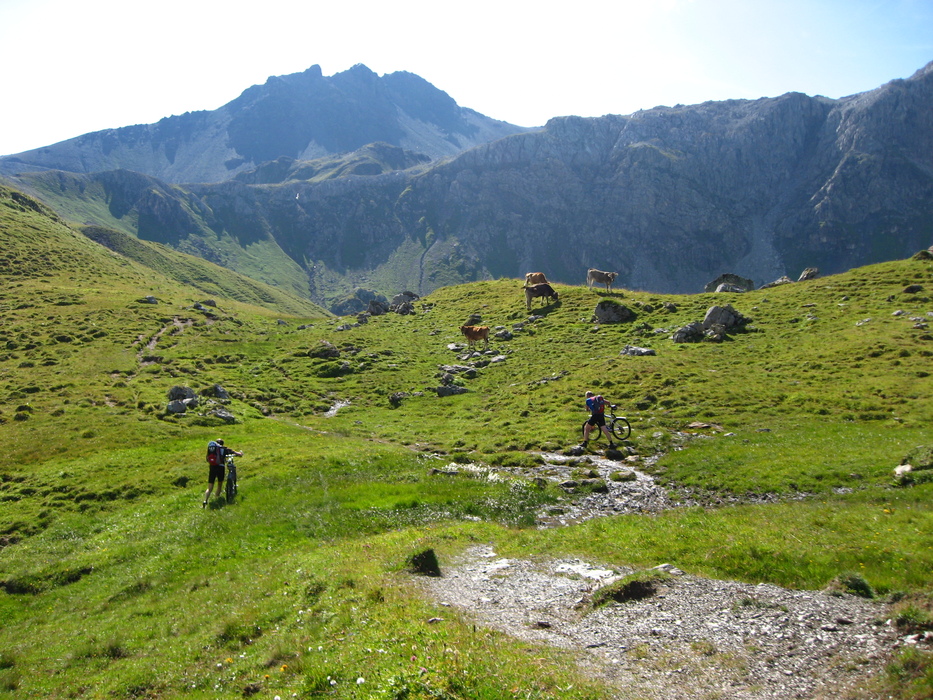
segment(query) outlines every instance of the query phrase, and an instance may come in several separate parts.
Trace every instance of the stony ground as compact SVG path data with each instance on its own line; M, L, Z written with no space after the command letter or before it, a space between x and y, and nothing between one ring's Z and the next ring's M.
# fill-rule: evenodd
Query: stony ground
M461 561L442 564L442 577L419 579L429 595L442 605L455 608L480 623L524 640L579 652L580 664L614 689L617 698L709 698L762 699L846 697L846 690L865 687L870 677L881 672L893 649L904 644L933 645L933 635L899 639L884 604L849 595L840 596L818 591L793 591L770 585L706 579L684 574L670 565L660 566L671 575L651 597L592 609L587 604L592 591L632 571L600 569L580 560L529 561L500 558L490 546L469 549ZM586 496L541 514L540 527L553 527L607 514L650 512L693 503L689 496L669 494L648 476L633 469L631 481L615 482L607 478L626 463L588 454L582 464L607 481L607 491ZM544 467L534 470L572 489L582 467L579 458L548 454Z

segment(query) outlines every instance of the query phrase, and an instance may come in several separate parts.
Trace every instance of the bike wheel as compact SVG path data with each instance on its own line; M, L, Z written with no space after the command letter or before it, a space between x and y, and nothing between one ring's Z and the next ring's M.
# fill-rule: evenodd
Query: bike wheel
M620 440L625 440L631 435L631 426L625 417L616 417L611 424L611 432Z
M589 440L592 441L598 440L602 434L600 427L594 427L590 434ZM585 428L588 422L589 421L584 421L581 426L581 442L584 438L585 434Z
M236 495L237 491L236 479L235 474L231 474L226 481L225 490L226 499L228 503L231 503Z

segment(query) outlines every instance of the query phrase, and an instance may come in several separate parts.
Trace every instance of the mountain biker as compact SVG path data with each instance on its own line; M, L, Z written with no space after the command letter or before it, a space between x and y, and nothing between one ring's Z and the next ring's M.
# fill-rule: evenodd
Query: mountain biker
M601 395L597 395L590 391L586 391L585 395L586 399L586 407L591 415L584 425L584 431L582 447L586 447L588 443L590 433L594 427L598 427L605 435L609 441L608 448L614 448L615 446L605 420L605 408L607 403Z
M217 498L221 496L223 489L223 485L225 474L225 466L227 454L232 454L238 456L243 456L242 452L224 446L224 439L216 439L216 443L218 447L218 458L216 464L209 464L209 485L204 497L202 504L202 508L206 508L215 480L217 481Z

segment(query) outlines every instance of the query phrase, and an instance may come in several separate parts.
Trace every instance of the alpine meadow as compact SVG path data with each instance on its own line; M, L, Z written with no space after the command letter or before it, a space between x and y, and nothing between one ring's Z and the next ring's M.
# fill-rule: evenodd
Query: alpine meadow
M833 598L860 597L875 607L877 624L899 640L886 650L879 673L863 672L857 663L824 680L824 692L847 698L921 698L933 695L933 665L923 641L933 628L933 377L933 256L927 254L739 294L666 295L555 284L560 300L536 300L528 312L521 280L504 278L439 288L412 304L412 313L339 318L303 299L185 254L112 231L106 248L36 200L10 188L0 188L0 436L6 449L0 483L0 698L427 698L460 699L645 697L593 671L592 650L539 644L477 622L467 610L432 599L419 584L428 573L447 577L465 552L480 544L511 560L573 559L650 579L652 568L666 563L693 577L771 585ZM611 481L634 474L671 494L671 507L566 518ZM597 441L578 449L586 389L605 395L632 424L631 437L611 451ZM238 451L239 496L201 506L207 475L204 447L219 436ZM675 344L671 334L727 303L747 322L714 340ZM647 672L663 662L663 635L657 657L644 644L623 652L624 663ZM469 350L459 328L468 322L490 326L490 348ZM632 320L616 324L593 321L597 302L626 307ZM694 654L743 674L736 658L697 642ZM691 697L762 697L750 681L740 691ZM171 393L194 397L183 412L168 410ZM612 464L611 476L593 473L601 459ZM627 346L655 350L653 355L622 354ZM575 478L558 477L561 458ZM895 467L909 463L913 470L894 478Z

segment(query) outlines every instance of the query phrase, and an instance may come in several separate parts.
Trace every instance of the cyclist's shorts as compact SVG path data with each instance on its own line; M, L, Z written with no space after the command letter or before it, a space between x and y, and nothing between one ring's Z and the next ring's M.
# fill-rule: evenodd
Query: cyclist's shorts
M209 474L208 479L209 483L213 483L215 481L223 481L225 476L225 465L210 465L209 470Z
M591 425L600 427L606 425L606 420L604 414L591 415L591 417L586 421Z

